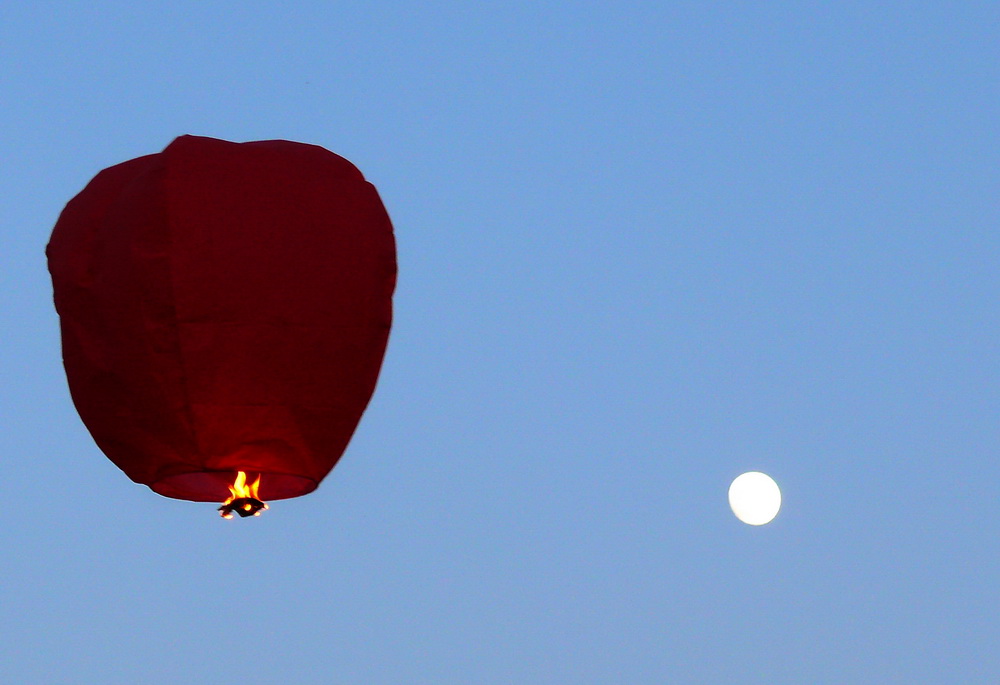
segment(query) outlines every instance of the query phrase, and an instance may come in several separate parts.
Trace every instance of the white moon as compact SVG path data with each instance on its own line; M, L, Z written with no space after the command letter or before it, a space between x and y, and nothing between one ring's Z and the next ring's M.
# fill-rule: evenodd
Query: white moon
M747 472L737 477L732 483L728 491L729 502L733 512L739 520L747 524L757 526L766 524L773 520L779 511L781 503L781 494L777 484L772 478L762 472Z

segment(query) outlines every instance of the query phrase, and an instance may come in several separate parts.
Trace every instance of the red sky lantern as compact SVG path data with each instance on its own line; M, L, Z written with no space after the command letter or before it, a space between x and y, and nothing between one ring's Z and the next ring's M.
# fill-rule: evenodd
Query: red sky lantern
M320 147L281 140L240 143L182 135L161 152L104 169L63 209L46 250L61 327L64 363L75 406L100 449L131 478L164 496L195 501L224 501L223 516L258 514L264 501L301 496L314 490L340 459L374 391L390 331L396 274L395 244L390 221L376 190L350 162Z

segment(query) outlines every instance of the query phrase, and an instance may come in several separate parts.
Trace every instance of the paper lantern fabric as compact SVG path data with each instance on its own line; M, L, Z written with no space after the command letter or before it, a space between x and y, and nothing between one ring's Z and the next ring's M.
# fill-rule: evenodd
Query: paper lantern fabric
M392 226L376 190L350 162L318 146L279 140L240 143L183 135L160 153L134 159L102 171L63 209L46 250L61 327L64 363L74 404L100 449L133 480L165 496L196 501L221 501L239 471L261 475L260 499L293 498L313 491L340 459L374 391L391 325L397 261Z

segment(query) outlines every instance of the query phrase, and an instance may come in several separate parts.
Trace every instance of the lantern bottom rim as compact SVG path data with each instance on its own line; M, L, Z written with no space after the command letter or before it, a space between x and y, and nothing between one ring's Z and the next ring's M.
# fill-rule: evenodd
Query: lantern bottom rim
M231 495L229 488L238 474L237 470L217 471L213 470L180 474L164 477L148 485L156 493L170 498L202 502L221 502ZM294 498L310 493L318 487L318 481L305 476L276 473L246 469L247 476L252 480L259 474L261 478L259 493L260 500L267 501Z

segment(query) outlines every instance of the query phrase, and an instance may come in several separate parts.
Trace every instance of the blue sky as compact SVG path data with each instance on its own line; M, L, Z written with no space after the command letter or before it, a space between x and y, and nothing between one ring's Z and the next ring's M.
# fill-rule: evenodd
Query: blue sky
M999 426L998 312L1000 7L988 2L413 3L403 2L6 3L0 10L0 421L0 544L0 681L12 683L215 683L243 677L286 683L694 683L995 682L1000 679ZM274 505L261 519L222 522L212 506L165 499L128 480L95 447L68 399L43 249L60 210L101 168L160 149L185 132L240 141L281 138L319 144L352 160L379 189L396 227L400 269L395 325L377 393L341 463L314 494ZM744 470L765 470L783 487L784 507L774 523L757 529L738 523L725 503L729 481Z

